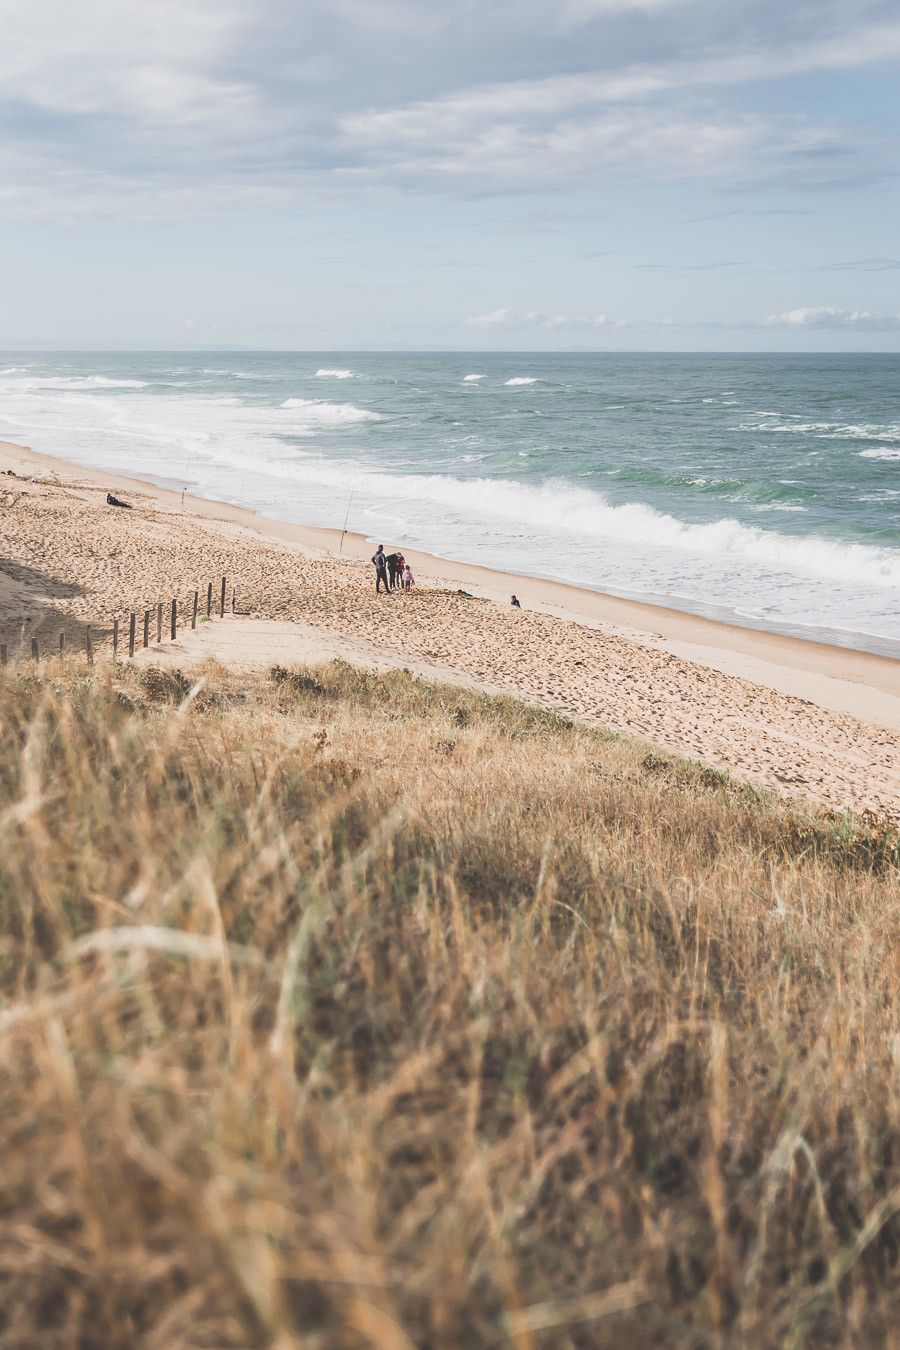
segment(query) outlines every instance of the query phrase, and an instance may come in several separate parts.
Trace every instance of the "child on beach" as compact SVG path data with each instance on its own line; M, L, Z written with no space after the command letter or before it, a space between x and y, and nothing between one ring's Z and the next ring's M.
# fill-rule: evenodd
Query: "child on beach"
M409 564L405 562L402 573L403 589L408 592L415 583L411 568Z

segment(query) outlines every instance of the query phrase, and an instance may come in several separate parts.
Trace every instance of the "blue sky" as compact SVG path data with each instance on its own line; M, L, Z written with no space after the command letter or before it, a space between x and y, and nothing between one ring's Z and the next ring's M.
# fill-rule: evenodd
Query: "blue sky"
M6 0L0 49L0 342L5 347L130 347L849 350L900 350L900 12L894 0L455 0L72 0Z

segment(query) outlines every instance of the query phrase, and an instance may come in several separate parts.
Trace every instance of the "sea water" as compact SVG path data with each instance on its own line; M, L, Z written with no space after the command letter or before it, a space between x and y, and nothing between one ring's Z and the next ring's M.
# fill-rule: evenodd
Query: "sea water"
M91 466L186 484L195 493L244 505L281 519L355 530L380 541L650 601L746 624L900 657L900 355L413 354L405 353L118 354L0 355L0 436Z

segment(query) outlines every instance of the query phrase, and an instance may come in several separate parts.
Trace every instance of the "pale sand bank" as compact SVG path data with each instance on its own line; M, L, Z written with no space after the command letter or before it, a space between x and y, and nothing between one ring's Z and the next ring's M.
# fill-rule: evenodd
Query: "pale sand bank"
M224 573L238 585L238 608L279 627L219 623L179 637L183 660L193 659L217 644L217 654L260 664L314 659L318 651L380 666L392 664L521 696L568 714L635 733L752 779L840 807L865 808L900 819L900 661L735 627L676 611L407 552L420 585L414 595L374 599L369 541L349 534L338 559L339 532L272 522L244 509L206 501L137 480L86 469L18 447L0 444L0 467L41 481L0 478L0 637L10 645L37 633L47 647L62 624L76 634L86 620L103 626L176 595L185 609L194 588ZM105 506L107 488L136 503L131 513ZM523 600L524 612L509 610L512 590Z

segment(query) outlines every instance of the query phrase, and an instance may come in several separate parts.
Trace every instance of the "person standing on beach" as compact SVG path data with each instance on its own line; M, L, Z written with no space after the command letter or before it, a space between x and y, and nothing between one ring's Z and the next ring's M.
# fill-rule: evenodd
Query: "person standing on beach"
M408 593L415 583L411 568L409 564L405 562L402 573L402 579L403 589Z
M376 596L380 591L382 584L386 593L391 594L388 579L388 574L387 561L383 544L379 544L376 551L371 560L376 570Z
M394 552L386 556L389 577L390 589L395 589L399 584L399 580L402 558L399 552Z

